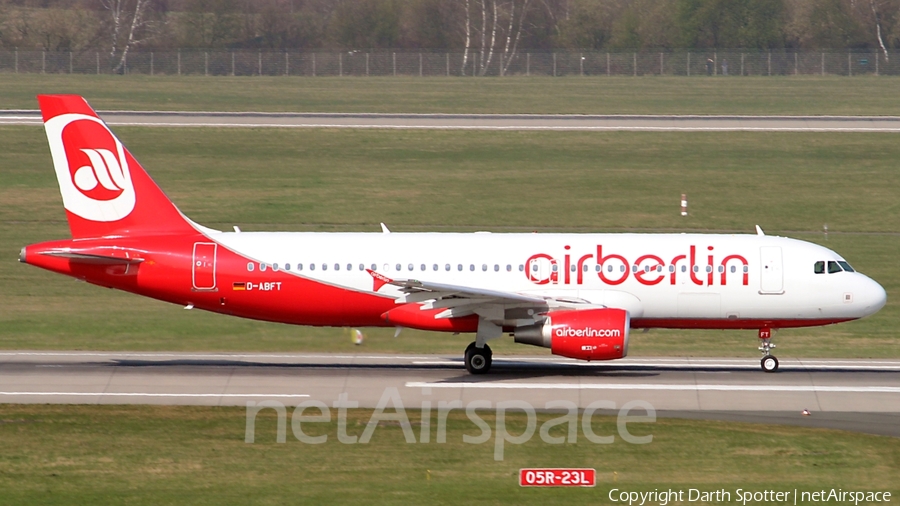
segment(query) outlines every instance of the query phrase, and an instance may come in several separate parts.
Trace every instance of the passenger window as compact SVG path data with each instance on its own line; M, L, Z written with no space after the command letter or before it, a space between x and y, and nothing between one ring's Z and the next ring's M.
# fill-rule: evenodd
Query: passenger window
M360 263L362 264L359 264L359 270L361 271L365 270L364 264ZM374 264L373 266L373 271L374 269Z
M577 268L576 269L576 265L572 264L571 266L570 264L570 272L576 272Z
M340 264L337 264L337 262L334 266L334 270L337 271L341 270L340 269Z
M748 266L744 265L746 266L743 266L743 272L748 274L749 270Z
M438 271L439 267L438 268L438 264L433 264L433 271Z
M313 271L315 270L315 264L311 263L310 266L310 270Z
M720 266L722 265L718 266L718 272L720 273L724 272L725 269L724 266Z
M657 265L657 269L656 267L657 272L662 272L663 268L663 266L661 265Z
M511 272L512 271L512 267L511 264L507 264L506 269L507 272Z
M290 263L286 263L284 266L284 268L286 271L290 271L291 269L291 265Z
M254 263L252 262L248 262L247 267L247 271L249 272L253 272L255 267Z
M838 261L838 264L842 267L844 271L849 272L855 272L855 270L845 261Z
M686 265L682 265L681 268L681 272L683 273L687 272L687 267Z
M266 264L262 263L260 263L259 268L260 272L265 272L267 268Z
M487 264L483 264L482 267L482 271L485 272L489 269L488 268Z
M708 273L712 272L712 266L706 266L705 270L706 270L707 274Z
M588 272L588 265L584 264L583 267L583 272Z
M814 273L817 274L821 274L825 273L825 262L823 261L816 261L814 265Z
M536 263L532 263L532 272L537 272L538 270L538 265Z
M451 267L450 264L445 264L445 271L450 271Z
M733 273L737 272L736 271L736 268L733 264L730 268L730 272Z
M414 266L411 262L409 265L408 263L408 269L409 271L413 271L414 270Z
M695 265L692 268L693 272L697 273L698 271L699 273L699 267Z
M373 271L377 271L377 265L373 263L372 265L371 263L371 270Z
M273 271L277 272L279 269L278 263L273 263L272 267Z
M458 271L463 271L463 266L462 264L458 264Z
M602 266L600 264L596 264L595 266L595 270L596 272L600 272L602 270Z
M298 263L297 265L297 269L298 271L302 271L303 269L303 265L302 263Z
M494 265L494 270L495 272L499 272L500 268L501 267L497 264Z
M396 267L396 271L398 271L398 272L402 270L402 265L398 263L395 267Z
M834 273L841 272L842 270L840 265L835 261L828 261L828 272L829 274Z
M551 271L556 272L558 271L558 265L554 264L553 263Z
M352 264L348 263L347 265L347 269L348 271L352 271Z
M421 264L420 266L420 270L422 271L426 271L426 266L425 264Z
M323 263L322 266L322 270L325 271L327 270L327 264Z
M523 264L519 264L519 271L522 272L524 271L524 266Z
M474 272L475 268L474 264L470 264L470 271Z
M673 272L675 272L675 266L673 265L669 265L668 269L670 273Z

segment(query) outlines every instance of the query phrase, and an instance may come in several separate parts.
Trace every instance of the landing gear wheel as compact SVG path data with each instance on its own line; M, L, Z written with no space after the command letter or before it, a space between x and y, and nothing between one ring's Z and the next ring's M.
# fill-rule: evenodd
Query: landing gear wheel
M763 371L769 373L773 373L777 371L779 366L778 360L775 356L769 355L765 355L761 360L761 367Z
M472 342L467 348L465 352L465 366L468 372L472 374L483 374L489 372L492 362L492 352L489 346L486 345L482 348L476 347L476 343Z

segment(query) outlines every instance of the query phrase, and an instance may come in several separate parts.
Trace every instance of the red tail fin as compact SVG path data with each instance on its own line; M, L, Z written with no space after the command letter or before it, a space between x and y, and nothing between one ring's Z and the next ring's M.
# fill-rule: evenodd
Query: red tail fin
M38 99L65 209L73 238L78 238L151 233L174 233L195 231L189 222L166 196L82 97L73 95L40 95Z

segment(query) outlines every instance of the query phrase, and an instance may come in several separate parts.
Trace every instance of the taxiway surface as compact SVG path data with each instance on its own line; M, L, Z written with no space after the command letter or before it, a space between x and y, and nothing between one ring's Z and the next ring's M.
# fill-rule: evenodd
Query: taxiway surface
M214 127L344 128L409 129L609 131L693 131L828 132L900 132L900 116L738 116L710 115L534 115L524 114L506 115L484 114L402 114L214 112L141 111L99 111L100 116L111 126ZM42 124L39 110L0 110L0 125L38 125Z
M499 402L519 399L543 410L549 401L569 400L584 409L597 401L612 401L618 408L635 399L649 403L662 416L766 422L846 429L900 437L900 360L868 360L782 359L779 373L763 374L756 359L714 358L627 358L619 361L588 363L554 357L531 356L495 357L491 374L473 377L465 371L461 357L429 355L315 354L147 353L54 352L0 351L0 403L27 403L235 405L272 400L291 406L312 399L331 405L342 397L364 408L373 408L393 387L407 408L419 408L425 400L435 407L441 402L458 401L463 408L475 401ZM800 415L806 409L811 416Z

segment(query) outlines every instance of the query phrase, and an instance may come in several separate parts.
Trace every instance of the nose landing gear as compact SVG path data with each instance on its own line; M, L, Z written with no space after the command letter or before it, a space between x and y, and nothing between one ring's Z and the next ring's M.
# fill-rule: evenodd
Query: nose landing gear
M778 359L775 356L771 355L771 350L777 346L771 343L772 332L770 328L761 328L759 332L760 345L758 349L762 352L763 356L760 363L763 371L769 373L777 372L779 365Z

